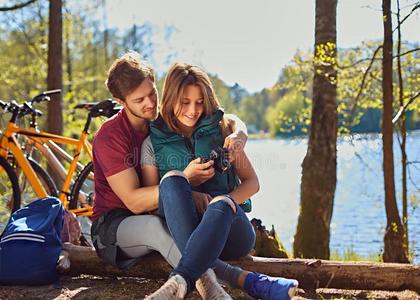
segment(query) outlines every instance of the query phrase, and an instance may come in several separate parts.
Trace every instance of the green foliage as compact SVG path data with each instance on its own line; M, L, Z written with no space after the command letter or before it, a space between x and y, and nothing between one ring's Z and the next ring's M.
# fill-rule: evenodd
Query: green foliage
M268 132L273 136L281 134L306 134L310 125L311 113L312 83L315 70L337 84L337 95L340 133L374 131L379 131L382 105L381 74L381 49L377 54L376 59L371 62L370 58L379 46L379 42L364 42L359 47L351 49L338 49L335 59L336 45L331 43L318 46L315 56L310 52L297 52L290 63L281 70L277 84L251 95L238 85L229 86L216 76L211 76L217 96L227 112L238 114L248 126L250 133ZM113 60L128 49L136 50L143 54L148 61L153 62L152 28L150 24L135 25L124 31L111 28L103 29L102 20L95 20L92 16L99 8L100 2L85 2L78 7L66 7L64 15L63 101L65 135L78 136L83 125L86 115L85 111L74 111L73 107L79 102L103 100L110 97L104 85L107 68ZM39 1L23 10L0 14L0 49L2 56L0 63L0 100L17 99L20 103L46 88L47 62L48 2ZM420 81L420 55L418 51L402 56L402 72L404 80L404 97L406 101L418 92ZM409 128L420 128L420 101L416 100L408 107L407 124ZM403 43L402 53L411 49L418 48L418 44ZM95 131L101 121L94 121L91 130ZM394 88L396 99L399 92L397 81ZM160 91L163 83L162 77L157 83ZM399 108L399 102L395 101L395 113ZM39 107L46 112L46 104ZM46 122L40 119L41 126Z
M323 75L332 85L337 85L337 63L336 54L337 50L336 48L336 44L332 42L328 42L325 44L320 44L316 46L316 50L313 59L313 64L315 68L315 74L319 75Z
M237 113L237 108L235 105L230 89L230 87L226 85L223 81L216 76L210 76L216 95L225 111L231 113Z
M310 122L310 99L295 90L291 90L283 96L282 100L276 103L275 107L269 107L267 113L267 119L270 129L270 134L274 135L277 133L306 133Z
M25 99L35 90L43 87L46 77L45 75L47 70L46 62L47 56L46 38L45 33L47 26L42 15L35 15L24 23L19 22L12 13L1 14L1 21L8 29L2 28L0 32L0 51L2 55L0 62L0 98L5 99Z
M82 102L97 102L111 97L104 85L107 69L113 60L129 48L136 50L152 59L152 46L150 40L152 33L150 24L135 26L125 31L119 31L115 29L102 29L101 22L92 18L93 12L97 10L99 2L85 2L78 7L65 8L63 18L63 101L64 135L78 137L87 117L86 111L73 109L76 104ZM0 49L2 56L0 63L0 99L6 100L15 99L21 102L29 99L38 93L46 89L47 67L48 11L48 2L37 1L34 5L29 6L22 10L0 14ZM93 120L90 132L94 132L104 120ZM39 119L40 126L45 129L46 117ZM44 112L48 111L46 104L36 106Z
M279 134L299 134L306 133L310 124L311 104L311 99L310 99L312 87L313 68L309 60L300 53L298 53L293 57L293 62L284 68L276 85L272 88L272 92L277 91L277 98L267 110L266 119L272 136Z
M365 42L360 47L353 49L342 49L338 50L337 64L334 58L333 53L335 44L328 44L319 46L314 57L308 54L298 52L291 63L283 69L278 82L269 91L282 90L274 104L267 107L265 114L271 135L286 134L305 134L309 127L311 115L311 100L312 80L315 64L317 73L326 76L332 83L337 84L337 96L339 119L339 133L380 131L382 103L382 81L381 50L379 50L375 60L370 59L378 46L378 42ZM419 52L412 52L402 57L402 71L405 89L404 96L405 102L419 92L418 87L420 80L420 57ZM408 113L407 128L419 128L420 101L415 101L407 109ZM418 47L418 45L406 44L403 48L402 52ZM249 103L256 102L260 95L254 94L253 99L247 99ZM333 66L332 71L325 73L324 66ZM395 100L399 92L397 84L394 85ZM336 82L331 72L338 72L338 79ZM398 101L395 101L395 113L399 108Z
M269 105L269 100L266 93L264 91L260 93L255 95L245 97L241 100L239 109L238 114L241 119L250 127L250 132L265 131L268 129L268 125L265 119L266 110Z

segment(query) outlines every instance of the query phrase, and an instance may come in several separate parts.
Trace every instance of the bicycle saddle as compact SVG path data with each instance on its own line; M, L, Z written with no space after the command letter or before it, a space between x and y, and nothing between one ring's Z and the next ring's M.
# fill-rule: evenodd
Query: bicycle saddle
M103 116L108 118L112 116L121 110L121 108L116 101L115 101L111 99L107 99L100 102L94 102L80 103L75 106L75 109L80 109L82 108L88 110L91 117L98 117Z

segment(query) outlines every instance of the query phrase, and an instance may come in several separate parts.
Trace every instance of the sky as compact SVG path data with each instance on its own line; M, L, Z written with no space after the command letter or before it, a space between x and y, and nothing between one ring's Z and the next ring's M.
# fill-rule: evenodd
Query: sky
M160 73L166 71L169 64L177 60L200 65L212 74L216 74L228 84L238 83L252 93L273 85L277 80L283 66L290 62L297 49L309 51L314 45L315 0L213 0L209 1L189 0L166 1L162 0L145 1L141 0L107 0L107 21L109 27L128 28L134 23L142 24L149 21L155 28L153 42L156 44L154 66ZM365 40L380 39L383 34L381 18L381 0L339 0L337 10L337 29L338 47L344 48L355 47ZM403 37L410 42L420 42L420 8L403 25ZM410 10L414 1L401 0L402 13L404 17ZM172 25L176 28L168 42L165 41L165 27ZM168 62L167 58L170 53L174 54Z
M314 40L315 0L146 0L105 0L106 9L98 12L98 16L107 22L107 27L128 28L135 24L143 24L147 22L153 26L153 33L154 54L152 63L160 75L167 70L170 64L176 61L198 64L210 73L215 74L230 85L237 83L252 93L273 85L277 80L283 67L290 62L297 50L312 51ZM381 0L338 0L337 15L337 36L339 48L357 47L363 41L381 39L383 34L381 10ZM416 43L420 43L420 8L402 25L404 39ZM401 0L402 16L406 15L419 0ZM167 27L175 28L168 40ZM11 1L0 0L3 5ZM395 10L396 0L392 0Z

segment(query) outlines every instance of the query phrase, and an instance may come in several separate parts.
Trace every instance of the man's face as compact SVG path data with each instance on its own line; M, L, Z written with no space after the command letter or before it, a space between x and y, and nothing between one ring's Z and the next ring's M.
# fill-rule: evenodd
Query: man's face
M146 78L137 88L127 95L125 101L119 101L122 106L126 109L127 113L132 115L134 117L146 120L152 120L156 119L157 115L157 109L158 95L155 83L150 79Z

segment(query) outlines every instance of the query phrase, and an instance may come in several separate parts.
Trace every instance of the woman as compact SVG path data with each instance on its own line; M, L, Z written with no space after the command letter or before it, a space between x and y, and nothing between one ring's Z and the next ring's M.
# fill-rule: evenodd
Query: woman
M145 140L142 147L142 174L146 185L156 185L160 182L158 215L165 219L170 232L183 256L173 271L170 278L150 299L171 299L169 294L182 299L192 289L197 279L202 278L198 282L206 282L206 278L214 277L212 267L220 279L235 287L243 288L252 297L263 299L289 299L296 291L297 281L280 278L272 278L261 274L248 272L224 263L221 259L230 260L237 259L249 253L255 243L255 233L241 206L259 189L258 177L244 151L236 151L234 156L229 158L231 169L227 160L219 159L224 153L222 149L224 138L230 133L208 75L197 66L176 63L170 69L166 77L164 85L159 118L151 124L150 137ZM216 299L230 299L226 293L221 291L221 287L214 287L218 292ZM200 179L195 174L197 169L207 169L207 175ZM199 283L197 288L204 298L210 297L211 291L203 292ZM210 153L218 158L209 161ZM211 284L217 285L214 279Z

